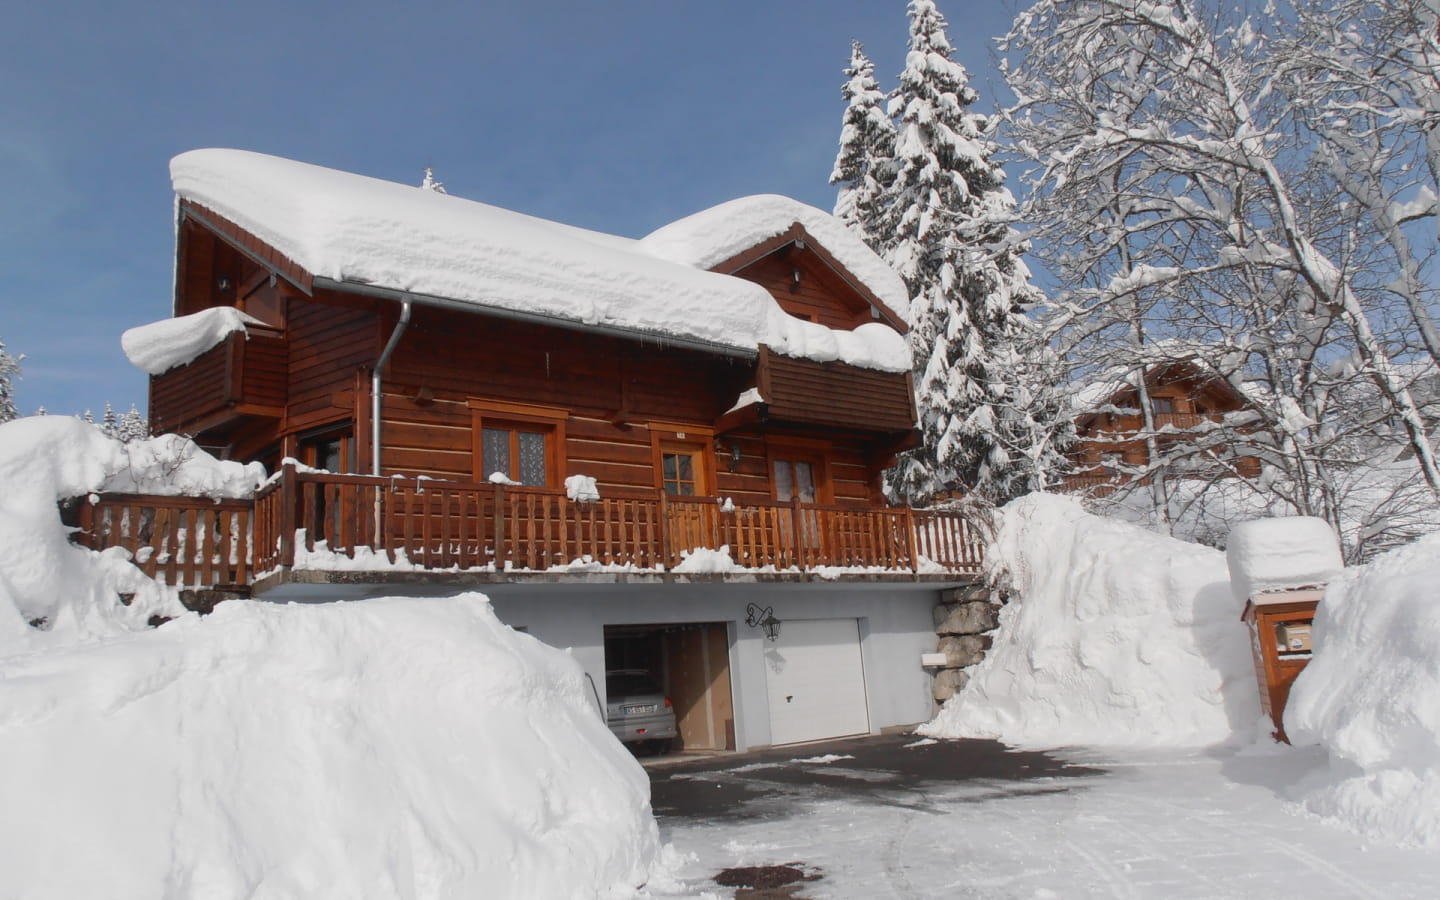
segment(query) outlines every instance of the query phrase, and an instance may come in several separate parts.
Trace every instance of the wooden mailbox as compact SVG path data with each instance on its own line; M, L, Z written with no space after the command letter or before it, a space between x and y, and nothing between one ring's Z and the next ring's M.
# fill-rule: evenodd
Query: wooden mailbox
M1311 657L1310 629L1318 603L1323 596L1323 587L1257 593L1247 603L1242 617L1249 626L1262 708L1275 724L1274 737L1288 743L1283 726L1283 715L1291 686Z

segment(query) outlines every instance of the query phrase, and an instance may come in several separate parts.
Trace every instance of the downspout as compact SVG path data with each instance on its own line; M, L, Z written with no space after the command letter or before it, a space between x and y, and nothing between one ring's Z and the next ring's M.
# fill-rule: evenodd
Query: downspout
M381 474L381 454L382 372L396 348L402 335L410 321L412 306L410 300L403 300L401 313L398 321L372 372L371 381L371 436L372 474L377 476Z

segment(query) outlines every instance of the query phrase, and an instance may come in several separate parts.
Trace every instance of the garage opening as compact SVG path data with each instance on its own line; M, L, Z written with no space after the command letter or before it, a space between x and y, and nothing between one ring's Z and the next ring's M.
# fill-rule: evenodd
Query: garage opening
M606 670L645 669L652 673L673 703L679 735L677 750L735 750L734 712L729 665L729 637L726 622L656 625L605 625L604 632Z

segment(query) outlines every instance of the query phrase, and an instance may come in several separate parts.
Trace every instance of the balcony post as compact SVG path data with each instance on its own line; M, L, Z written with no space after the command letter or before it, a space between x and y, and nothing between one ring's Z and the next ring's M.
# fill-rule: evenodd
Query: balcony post
M296 507L298 502L296 469L292 463L286 462L282 468L280 494L279 565L288 568L293 567L295 562Z
M505 494L503 485L495 482L494 488L495 544L495 564L497 572L504 572L507 553L504 504Z
M807 567L808 560L804 559L802 551L803 545L802 540L804 531L801 521L801 511L799 495L795 493L790 500L791 507L792 543L794 549L796 566L803 569Z
M663 560L667 569L672 568L675 564L671 557L670 542L670 535L672 527L668 505L668 494L662 489L659 493L659 502L658 506L660 523L659 548L659 558Z
M908 506L903 507L906 539L906 550L912 571L918 572L918 551L917 528L913 508Z

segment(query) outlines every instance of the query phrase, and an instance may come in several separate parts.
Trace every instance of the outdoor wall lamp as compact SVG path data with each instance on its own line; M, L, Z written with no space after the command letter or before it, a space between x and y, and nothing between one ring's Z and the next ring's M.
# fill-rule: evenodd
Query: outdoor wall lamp
M216 279L216 288L219 293L223 294L227 294L231 291L232 283L230 277L226 274L219 274Z
M773 613L773 608L769 607L762 608L753 603L747 603L746 618L746 624L751 627L758 627L763 630L767 639L772 641L777 640L780 632L781 621L776 618Z
M738 468L742 457L740 445L737 443L731 443L729 447L729 472L735 472Z

